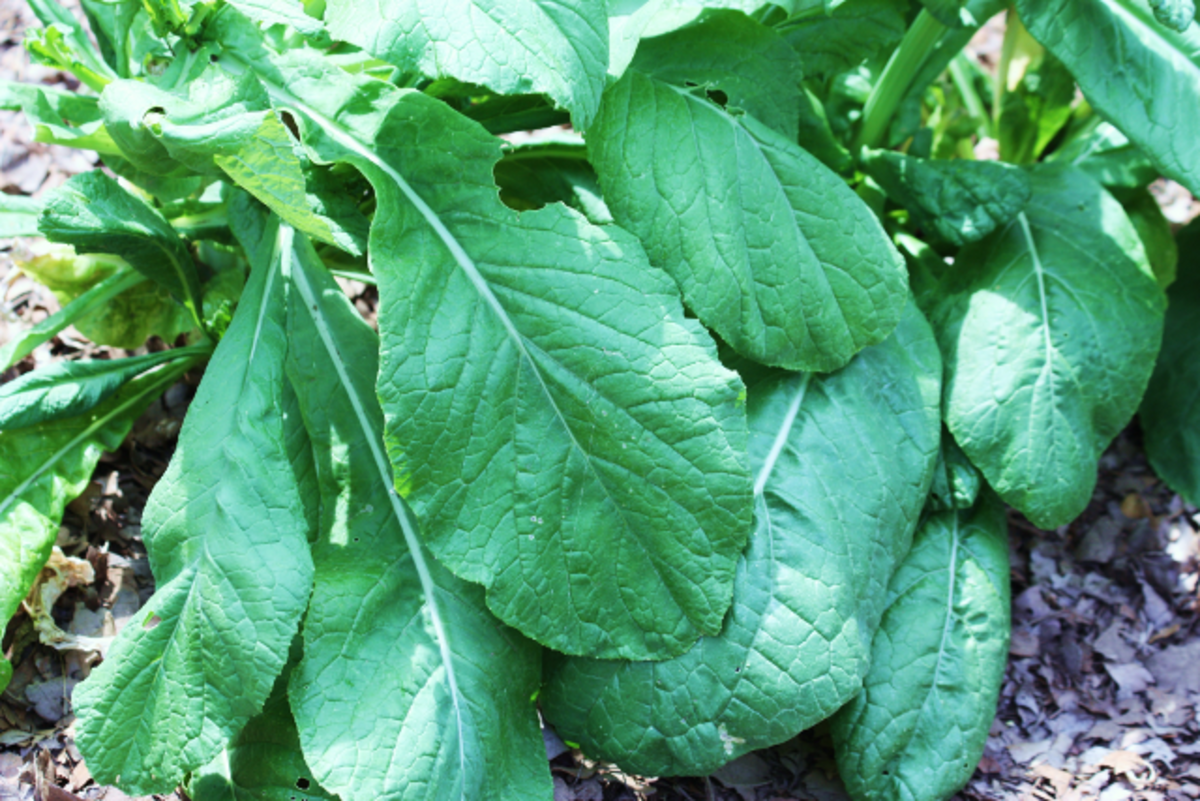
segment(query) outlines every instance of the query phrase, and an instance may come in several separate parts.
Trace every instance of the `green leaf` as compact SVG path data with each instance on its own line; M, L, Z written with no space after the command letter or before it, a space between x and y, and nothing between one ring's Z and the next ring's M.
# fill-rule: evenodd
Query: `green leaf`
M1076 170L1046 167L1032 171L1033 197L1017 219L959 253L941 288L945 300L935 322L946 363L945 418L958 444L1005 501L1023 511L1037 526L1050 529L1069 522L1084 509L1093 492L1099 455L1137 409L1161 340L1164 300L1134 229L1118 203L1090 178Z
M587 129L596 113L604 87L608 57L608 22L605 3L594 0L419 0L415 2L384 4L363 0L329 0L325 20L333 36L356 45L406 71L420 72L433 78L449 77L486 86L501 94L543 93L571 112L576 128Z
M135 287L149 281L143 275L127 267L102 280L66 304L63 308L26 330L19 333L0 349L0 371L6 370L42 344L76 321L88 318L107 306L115 298Z
M1177 240L1183 259L1178 279L1168 291L1169 304L1167 310L1162 349L1139 412L1147 454L1155 471L1172 488L1194 504L1200 500L1200 405L1197 401L1200 390L1200 256L1200 223L1194 222L1179 232Z
M969 509L974 506L980 491L982 479L978 471L954 441L947 431L942 438L940 450L928 501L925 508L930 511L942 511L958 509Z
M322 515L313 555L316 568L315 588L304 625L304 656L292 677L290 694L306 756L323 785L346 798L408 798L420 786L419 798L550 799L552 792L536 708L530 699L540 684L540 648L499 623L487 610L482 589L456 578L432 559L422 545L412 513L396 493L383 441L384 419L374 390L379 340L304 241L296 241L289 318L289 373L317 459Z
M1200 24L1193 21L1182 32L1166 28L1153 19L1145 0L1017 0L1016 6L1030 33L1068 67L1091 104L1151 157L1162 172L1200 195L1200 141L1193 132L1200 129Z
M31 198L0 193L0 238L21 237L34 237L39 235L37 221L43 207L42 202Z
M29 5L45 27L26 29L24 47L35 61L50 67L71 72L93 91L100 92L109 81L115 79L117 75L93 46L87 32L66 7L53 0L30 0Z
M194 323L186 308L173 300L169 292L161 285L145 280L120 257L106 254L77 255L71 247L64 245L48 245L44 252L30 259L16 261L21 270L50 288L66 313L70 309L71 323L87 338L98 344L130 349L142 346L148 336L158 335L167 343L194 328ZM97 293L86 306L77 307L75 301L84 299L92 289L96 289L119 274L133 274L139 280L115 281L113 287L125 286L119 293ZM43 329L41 323L34 330Z
M896 799L944 800L966 785L980 759L993 718L1006 665L1010 631L1010 601L1007 530L1004 506L988 491L975 509L936 513L925 520L915 538L911 552L893 576L887 595L887 610L871 647L871 666L861 693L834 718L832 729L839 771L851 795L859 801L889 801Z
M1026 171L1012 165L988 161L918 159L891 151L869 151L862 161L863 168L884 190L892 200L908 209L917 225L956 247L981 239L997 227L1010 223L1030 199L1031 187Z
M76 691L80 745L93 775L102 783L120 782L131 793L169 792L188 772L208 764L262 707L285 662L312 587L313 566L308 546L309 529L302 496L313 489L300 486L288 451L284 359L286 354L285 291L276 256L272 269L254 271L230 329L217 348L186 419L172 462L152 493L144 513L143 530L157 586L154 596L121 632L105 660Z
M727 96L729 110L746 112L790 140L797 139L803 67L795 52L773 29L760 24L738 11L716 10L703 13L696 22L682 29L642 42L632 67L665 83L680 87L689 86L720 92Z
M0 386L0 430L9 431L81 414L98 405L139 374L163 362L207 352L207 345L185 349L164 351L126 359L57 362L24 375Z
M1134 226L1145 249L1152 270L1161 288L1166 289L1176 278L1179 251L1170 224L1152 193L1144 187L1130 190L1114 190L1113 194L1119 200Z
M599 118L588 135L589 152L615 219L641 238L653 263L673 275L689 307L739 353L763 363L795 369L833 370L845 364L857 350L882 340L894 328L907 297L903 263L872 212L837 175L792 142L749 115L734 115L699 93L640 71L641 54L629 71L607 91ZM643 43L670 47L667 37Z
M800 116L798 140L801 147L819 159L827 166L836 172L842 173L853 167L853 159L846 147L834 136L824 105L812 92L804 88L800 100Z
M0 81L0 108L7 110L23 110L33 128L35 141L97 151L111 157L119 156L120 150L105 129L97 98L44 86L4 81Z
M907 4L896 0L846 0L824 14L806 15L784 24L781 29L785 39L799 54L806 76L824 78L849 70L870 58L883 59L901 40L907 27L905 15Z
M941 23L952 28L971 27L977 27L981 22L976 20L967 9L967 0L921 0L921 4Z
M193 364L185 359L131 382L103 404L84 415L22 429L0 431L0 563L6 567L0 573L0 624L6 623L20 605L51 552L66 504L83 492L102 453L117 449L141 412ZM7 684L12 667L0 656L0 690Z
M580 139L572 142L545 141L514 147L506 150L503 157L495 166L494 175L500 190L500 196L506 205L519 211L533 210L554 202L561 202L577 210L598 226L613 223L611 214L603 199L597 177L587 159L587 149Z
M138 0L81 0L80 4L88 20L90 28L95 37L101 53L107 64L112 67L118 77L125 78L130 77L131 57L129 42L134 19L142 6Z
M499 141L437 100L346 73L311 54L293 51L273 64L237 39L276 101L297 113L305 140L324 162L352 162L373 183L379 203L371 233L370 257L381 295L381 363L378 391L387 419L387 439L399 486L417 513L430 551L458 576L487 586L489 607L502 621L561 651L600 656L642 658L683 652L701 633L718 631L730 600L734 566L750 527L750 477L744 454L745 426L739 379L720 365L710 336L684 313L671 279L648 265L638 242L615 226L597 227L558 203L518 215L499 202L491 170L500 155Z
M1154 14L1155 18L1159 23L1179 32L1184 32L1196 17L1197 10L1194 0L1149 0L1149 4Z
M910 302L900 325L885 342L862 351L846 368L827 376L767 371L748 364L757 377L749 377L750 458L757 472L755 526L748 551L739 564L732 609L719 636L702 638L687 654L665 662L606 662L582 659L554 659L541 699L543 711L561 736L580 743L589 755L617 762L625 770L649 776L708 773L741 753L783 742L825 718L857 694L868 667L871 637L880 617L887 581L908 547L932 478L940 428L940 356L928 323Z
M1072 165L1087 173L1106 187L1135 189L1144 187L1157 178L1159 173L1149 158L1122 133L1094 113L1064 144L1050 155L1048 160Z
M72 245L78 253L107 253L119 256L144 275L165 288L188 309L196 327L202 329L200 279L186 243L157 210L122 187L116 181L98 170L77 175L47 194L39 229L48 240Z
M337 797L325 791L317 782L303 757L296 726L289 705L287 691L290 669L280 674L261 713L252 718L211 763L195 773L186 784L187 797L193 801L336 801Z
M313 170L298 150L298 146L256 80L233 81L214 67L189 84L190 94L186 98L138 81L114 81L100 99L112 135L139 169L171 177L186 172L224 174L278 214L287 223L321 241L335 245L355 255L361 255L366 224L361 215L330 199L329 187L322 185L324 176Z
M290 26L312 42L314 46L322 47L330 45L330 38L321 21L306 14L303 4L292 0L229 0L230 4L251 19L266 26L280 24Z

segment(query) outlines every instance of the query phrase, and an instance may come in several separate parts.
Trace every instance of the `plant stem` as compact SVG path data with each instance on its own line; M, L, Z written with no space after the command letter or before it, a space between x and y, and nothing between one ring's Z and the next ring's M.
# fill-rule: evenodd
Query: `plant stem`
M192 215L185 215L171 219L170 222L177 232L188 239L196 239L215 238L228 233L228 217L224 206L218 208Z
M857 149L864 147L876 147L882 140L898 106L909 90L911 82L940 38L948 28L923 9L914 21L885 67L864 108L863 125L857 140Z
M951 78L971 116L979 121L979 136L989 135L989 127L991 118L985 105L973 86L971 78L966 72L962 61L966 58L963 54L959 54L950 63L948 68Z
M1000 60L996 74L996 81L994 95L993 118L995 127L998 132L1004 97L1008 90L1008 75L1012 61L1023 27L1017 18L1014 10L1010 8L1006 16L1006 28L1001 50Z

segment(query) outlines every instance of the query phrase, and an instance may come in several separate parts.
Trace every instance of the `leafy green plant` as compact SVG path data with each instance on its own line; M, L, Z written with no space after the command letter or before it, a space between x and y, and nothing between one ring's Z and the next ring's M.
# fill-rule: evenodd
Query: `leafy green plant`
M0 617L13 615L48 555L64 508L148 404L187 371L206 367L169 468L149 499L142 526L158 590L75 694L80 744L93 776L140 794L184 785L194 798L551 798L538 714L590 755L656 775L701 773L827 721L848 786L857 799L946 799L971 776L993 717L1009 639L1005 502L1044 527L1068 524L1090 500L1100 454L1141 405L1151 459L1190 498L1200 497L1194 417L1195 225L1176 240L1145 186L1162 174L1200 191L1200 30L1192 3L1096 0L1015 3L995 79L961 51L979 26L1006 6L991 0L455 0L451 2L82 0L90 31L52 0L31 0L43 25L26 39L32 57L77 76L80 91L0 83L0 107L24 110L39 140L95 150L107 170L78 176L39 200L0 197L0 235L43 236L52 243L21 267L56 292L63 309L0 349L5 370L71 324L99 343L132 348L154 333L173 347L140 357L45 366L0 387ZM378 285L378 331L364 321L335 277ZM975 159L993 139L1002 162ZM551 128L525 144L505 134Z

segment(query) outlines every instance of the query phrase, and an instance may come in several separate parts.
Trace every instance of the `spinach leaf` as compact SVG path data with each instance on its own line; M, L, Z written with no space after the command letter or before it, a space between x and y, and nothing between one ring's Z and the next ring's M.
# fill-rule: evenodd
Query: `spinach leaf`
M736 11L717 10L704 13L692 24L677 31L643 41L633 62L633 68L658 80L679 87L701 87L710 94L719 92L728 99L726 108L734 112L746 112L790 140L797 139L803 66L796 54L775 31Z
M1192 20L1183 31L1171 30L1154 20L1145 0L1017 0L1016 6L1030 33L1070 69L1090 103L1150 156L1161 171L1188 187L1194 193L1200 193L1200 141L1192 133L1200 128L1200 24Z
M315 452L322 509L317 543L312 547L317 579L304 625L304 656L293 674L289 691L306 757L323 786L344 797L403 797L419 786L424 798L549 799L553 795L536 709L532 701L540 680L540 648L499 623L487 610L482 589L456 578L432 559L420 541L411 511L395 491L383 441L384 419L372 386L378 362L378 339L305 242L297 240L290 271L288 372ZM347 761L367 741L375 745Z
M378 391L387 421L386 436L398 487L413 505L432 553L459 576L486 585L490 610L524 634L564 652L608 657L661 658L684 651L701 633L718 631L730 601L734 564L750 530L750 477L744 454L745 420L739 379L719 365L711 338L684 313L671 279L648 265L638 242L615 226L599 228L560 204L517 215L498 201L492 171L501 148L483 129L427 96L347 74L310 53L294 51L276 59L240 39L238 47L276 100L303 118L305 141L324 162L352 162L374 184L379 205L371 231L370 261L381 292L381 361ZM458 149L450 153L437 144L452 135ZM245 26L233 24L230 36L245 35Z
M338 797L327 792L317 783L301 752L298 732L288 702L287 688L291 670L289 666L277 679L273 689L261 712L250 720L213 761L193 774L185 784L188 798L194 801L335 801Z
M1179 251L1170 224L1153 194L1146 188L1114 190L1113 194L1119 200L1134 226L1145 249L1152 270L1161 288L1166 289L1176 278Z
M208 346L203 345L177 350L170 350L127 359L66 361L51 364L0 386L0 431L9 431L81 414L100 404L136 376L166 361L207 353Z
M907 3L899 0L846 0L835 5L826 13L800 15L780 26L786 41L797 51L807 76L827 78L855 67L870 58L883 59L901 40L905 32Z
M105 128L96 98L45 86L37 86L0 80L0 109L23 111L33 127L35 141L97 151L111 157L119 157L121 151L113 141Z
M676 78L689 74L693 57L686 38L673 35L646 41L626 75L606 91L600 115L587 136L589 151L614 218L643 240L651 261L673 275L692 311L742 355L773 366L828 371L844 365L855 352L886 337L898 320L906 298L903 264L874 215L838 176L794 143L750 115L733 113L708 99L702 90L642 70L647 65ZM723 68L736 71L747 58L737 48L713 52L707 58L729 58ZM728 104L735 107L741 100L731 93ZM699 81L713 64L705 63Z
M576 128L587 128L596 113L605 82L608 56L608 25L606 3L593 0L422 0L397 4L382 4L365 0L329 0L325 19L332 36L357 45L403 70L433 77L449 77L486 86L502 94L543 93L571 112Z
M162 286L187 308L196 327L203 330L199 276L187 245L159 212L100 171L78 174L48 194L39 224L39 231L51 241L70 244L80 253L107 253L119 256L148 278Z
M1099 456L1137 408L1160 344L1164 304L1136 232L1118 203L1090 178L1077 170L1043 167L1032 172L1033 196L1023 213L992 236L961 251L941 287L944 297L936 325L946 364L945 419L959 445L1004 500L1021 510L1039 527L1052 528L1070 521L1083 510L1092 494Z
M322 175L309 165L261 86L254 80L235 81L213 68L192 84L190 96L176 95L138 81L119 81L109 85L101 99L110 131L139 169L170 176L184 172L225 174L278 214L282 220L318 240L332 244L356 256L364 253L367 222L348 200L333 200L337 196L321 187Z
M619 762L626 770L651 775L705 773L750 750L780 743L825 718L857 694L869 664L870 638L880 618L887 580L907 550L932 478L940 428L940 357L929 325L910 301L896 331L885 342L862 351L846 368L827 376L769 371L749 364L750 454L756 471L755 528L748 551L739 563L732 609L719 636L702 638L687 654L664 662L609 662L551 657L542 710L562 736L581 743L587 753Z
M35 339L43 341L70 323L93 343L128 349L140 348L149 336L156 335L168 343L195 328L194 318L187 308L173 299L169 291L160 284L147 280L120 257L104 254L78 255L69 245L48 246L33 258L16 261L21 270L50 289L62 307L62 317L47 318L46 325L56 318L53 332L46 334L47 328Z
M979 761L996 708L1008 652L1010 626L1007 530L1004 508L990 491L985 491L976 507L937 513L926 518L914 540L912 550L892 578L887 595L887 609L871 647L871 665L861 693L834 717L832 729L839 772L854 798L875 801L895 799L948 799L967 782Z
M1062 146L1054 150L1046 160L1070 164L1087 173L1106 187L1135 189L1144 187L1158 177L1158 171L1147 156L1122 133L1094 113L1082 122Z
M41 202L30 198L0 193L0 238L21 237L39 236L37 224L43 206Z
M974 506L982 485L982 479L978 471L967 458L947 431L942 438L942 443L926 509L930 511L942 511L958 509L969 509Z
M116 298L132 288L148 282L147 278L131 268L126 267L103 279L68 302L58 311L16 336L0 348L0 371L6 370L32 352L39 345L47 341L76 321L95 317L96 313Z
M919 226L942 240L959 247L981 239L997 227L1009 223L1023 209L1031 194L1030 180L1025 171L1012 165L985 161L922 159L890 151L868 151L862 161L863 168L893 200L908 209Z
M155 595L116 639L106 659L75 692L79 709L79 743L93 775L106 784L117 780L135 793L168 792L188 772L208 764L263 706L284 664L312 589L313 567L308 545L309 525L304 498L312 489L300 486L289 448L288 400L284 382L286 287L278 268L283 243L279 243L271 270L255 269L229 330L216 349L183 428L171 465L152 493L143 517L143 530L157 586Z
M1200 300L1200 224L1194 221L1179 233L1177 240L1183 259L1178 279L1170 288L1162 348L1139 412L1148 457L1156 473L1192 504L1200 500L1200 405L1196 402L1200 381Z
M185 359L131 382L103 404L84 415L20 429L0 431L0 562L6 566L0 573L0 622L7 622L20 605L51 552L66 504L84 491L103 452L117 449L141 412L195 363ZM6 686L11 675L11 665L0 656L0 688Z
M1149 4L1156 19L1159 23L1179 32L1184 32L1196 17L1197 9L1194 0L1149 0Z
M81 0L80 5L86 16L90 27L105 61L120 79L130 77L131 60L130 39L134 19L141 8L141 3L136 0Z

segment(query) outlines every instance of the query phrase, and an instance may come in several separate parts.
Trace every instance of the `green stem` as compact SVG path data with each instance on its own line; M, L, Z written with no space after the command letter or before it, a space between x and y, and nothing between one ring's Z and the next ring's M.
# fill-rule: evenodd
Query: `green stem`
M226 209L222 206L218 208L192 215L183 215L170 220L171 224L179 234L190 240L222 238L229 233L229 224Z
M864 108L863 125L857 140L857 149L864 147L877 147L882 140L899 104L909 91L911 83L940 38L948 28L923 9L914 21L885 67Z
M999 131L999 123L1005 95L1008 90L1008 75L1013 57L1022 31L1022 26L1012 9L1007 12L1005 33L1002 45L1000 60L996 74L996 81L994 95L993 117L995 128Z
M990 116L985 105L975 89L970 76L966 72L963 63L966 57L960 54L950 61L948 69L951 78L971 116L980 121L979 135L983 136L989 134L988 127L990 120Z

